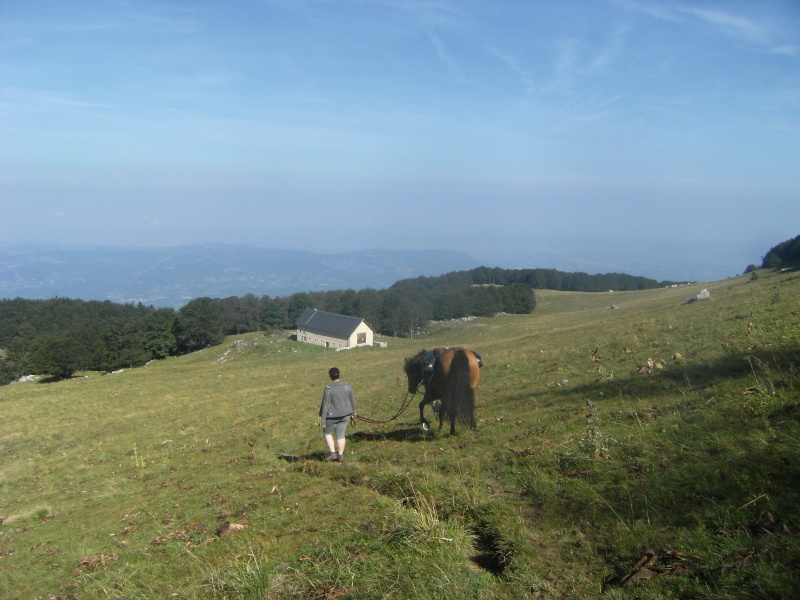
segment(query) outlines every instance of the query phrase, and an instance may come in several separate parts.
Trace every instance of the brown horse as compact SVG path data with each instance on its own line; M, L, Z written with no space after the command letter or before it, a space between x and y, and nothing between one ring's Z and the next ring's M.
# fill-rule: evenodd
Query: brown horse
M472 429L476 427L474 408L482 361L478 354L465 348L456 348L438 348L431 351L421 350L413 357L405 359L404 370L408 379L408 391L414 395L421 385L425 390L424 396L419 405L421 422L424 429L428 431L429 422L424 416L424 406L438 400L442 400L438 413L440 430L446 416L450 423L450 434L455 436L455 424L456 420Z

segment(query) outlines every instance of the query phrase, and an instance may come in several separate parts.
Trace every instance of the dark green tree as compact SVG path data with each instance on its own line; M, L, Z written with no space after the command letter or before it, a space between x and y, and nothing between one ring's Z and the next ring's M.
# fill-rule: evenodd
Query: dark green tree
M382 299L381 292L372 288L365 288L358 291L355 298L352 316L357 316L364 319L366 323L376 331L385 331L381 326Z
M433 299L432 311L431 318L436 321L455 319L461 318L473 314L473 300L471 296L465 293L463 289L458 293L453 290L444 289L436 293Z
M504 308L504 312L515 314L528 314L532 313L535 307L535 298L533 289L523 283L510 285L507 289L506 303Z
M222 309L217 302L207 297L203 297L192 300L178 311L173 327L173 332L177 342L179 352L186 353L195 351L222 343L224 339L226 328L226 320Z
M103 369L108 372L124 368L132 368L142 366L152 357L145 347L145 337L142 324L139 320L128 318L120 318L113 321L104 334L105 346L105 352L103 358Z
M762 263L762 268L768 268L775 269L787 267L800 267L800 234L794 238L783 242L771 248L763 258Z
M32 346L29 364L35 373L52 376L61 379L71 378L80 367L79 354L75 352L74 340L67 335L61 335L43 336L36 339Z
M20 376L16 374L11 363L9 363L5 355L0 354L0 385L5 385L17 380L18 380Z
M357 300L357 294L355 290L351 289L347 289L338 294L338 304L337 308L334 312L350 316L361 316L356 313L355 308Z
M100 370L104 348L101 336L93 327L83 324L78 324L58 334L50 334L39 336L23 348L12 345L10 356L16 357L17 364L31 373L50 375L59 378L69 378L78 370Z
M308 293L300 292L290 296L287 308L287 317L289 327L294 327L297 320L304 311L309 308L315 308Z
M15 338L7 342L5 349L0 354L0 385L4 385L34 372L29 366L30 347L30 343L25 341L21 338Z
M77 362L78 370L100 370L102 363L105 348L103 339L97 328L93 325L85 323L81 323L72 326L63 334L70 343L71 350L73 354L73 359Z
M172 331L175 320L175 311L171 308L161 308L151 313L146 317L143 325L144 339L144 346L152 358L158 359L162 359L175 353L177 349L177 341Z
M381 317L381 328L385 331L390 331L394 337L414 337L415 332L430 319L431 311L425 306L422 297L413 298L412 294L402 289L389 289L384 296L383 311Z
M260 330L260 318L261 302L259 298L250 292L241 298L239 306L239 318L237 324L241 332L251 332Z
M505 311L504 294L505 287L490 286L486 287L471 288L466 292L473 297L474 315L479 316L491 316Z
M226 335L236 335L248 332L257 331L260 327L259 313L261 306L260 300L252 294L248 294L243 297L238 297L232 296L218 301L219 304L223 311L226 321Z
M260 320L261 328L268 331L283 329L288 327L287 303L286 299L271 299L267 294L261 298Z

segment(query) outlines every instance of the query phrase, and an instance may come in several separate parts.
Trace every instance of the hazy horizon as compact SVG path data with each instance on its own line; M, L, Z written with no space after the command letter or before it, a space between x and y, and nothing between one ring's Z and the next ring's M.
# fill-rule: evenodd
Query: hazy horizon
M729 261L730 274L719 277L673 277L666 274L680 270L667 261L656 264L647 257L631 257L627 260L612 255L598 256L591 253L584 257L579 249L572 249L559 255L553 254L548 257L543 251L539 258L545 262L535 263L520 256L505 256L500 253L495 253L488 256L479 256L463 251L432 247L419 250L386 248L362 248L353 250L321 251L263 246L259 244L208 242L138 246L125 244L120 245L84 243L66 244L54 242L31 242L9 243L0 241L0 250L14 252L45 252L50 249L61 251L83 250L92 252L115 251L153 251L208 246L251 248L268 251L308 253L318 256L335 256L355 253L386 252L415 254L422 253L427 256L444 253L453 253L473 260L475 268L480 266L507 269L553 269L565 272L583 272L593 275L599 274L618 273L651 278L657 281L698 282L722 279L743 274L750 264L761 265L761 255L742 266ZM686 249L683 253L684 260L691 262L695 251L700 252L699 246L692 250ZM711 273L707 263L701 260L690 271L701 273L705 267ZM421 268L419 273L409 274L409 277L433 275L430 269ZM460 266L438 274L466 269Z
M85 3L4 1L0 6L0 208L3 219L2 242L79 244L148 247L219 243L330 253L360 249L415 250L442 248L462 252L503 268L551 268L592 273L620 272L662 280L715 280L739 274L777 244L800 234L800 5L795 0L659 2L644 0L602 0L584 3L397 0L205 3L114 0Z

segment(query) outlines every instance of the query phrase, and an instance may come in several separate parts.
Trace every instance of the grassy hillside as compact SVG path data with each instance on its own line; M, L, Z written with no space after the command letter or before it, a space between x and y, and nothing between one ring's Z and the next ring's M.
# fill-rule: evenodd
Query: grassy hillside
M0 598L584 598L602 595L608 598L789 598L800 589L800 275L760 271L755 278L748 276L702 285L624 293L539 292L536 313L441 325L433 336L414 340L386 339L388 346L337 353L261 333L229 338L224 346L110 375L91 374L63 382L17 384L0 388L3 422L0 438ZM360 424L350 430L345 464L323 463L324 445L315 420L328 367L337 365L356 391L360 415L383 420L395 413L406 395L401 361L423 347L459 344L477 349L484 358L476 431L425 437L417 422L416 403L388 426ZM705 287L711 296L705 301L683 304Z

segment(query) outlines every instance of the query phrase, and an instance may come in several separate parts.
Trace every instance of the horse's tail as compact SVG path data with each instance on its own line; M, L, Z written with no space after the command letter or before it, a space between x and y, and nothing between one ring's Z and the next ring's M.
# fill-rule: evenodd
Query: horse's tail
M457 420L470 428L475 426L474 413L475 395L471 383L471 367L467 351L463 349L457 349L451 362L448 380L442 401L443 406L447 411L451 424Z

